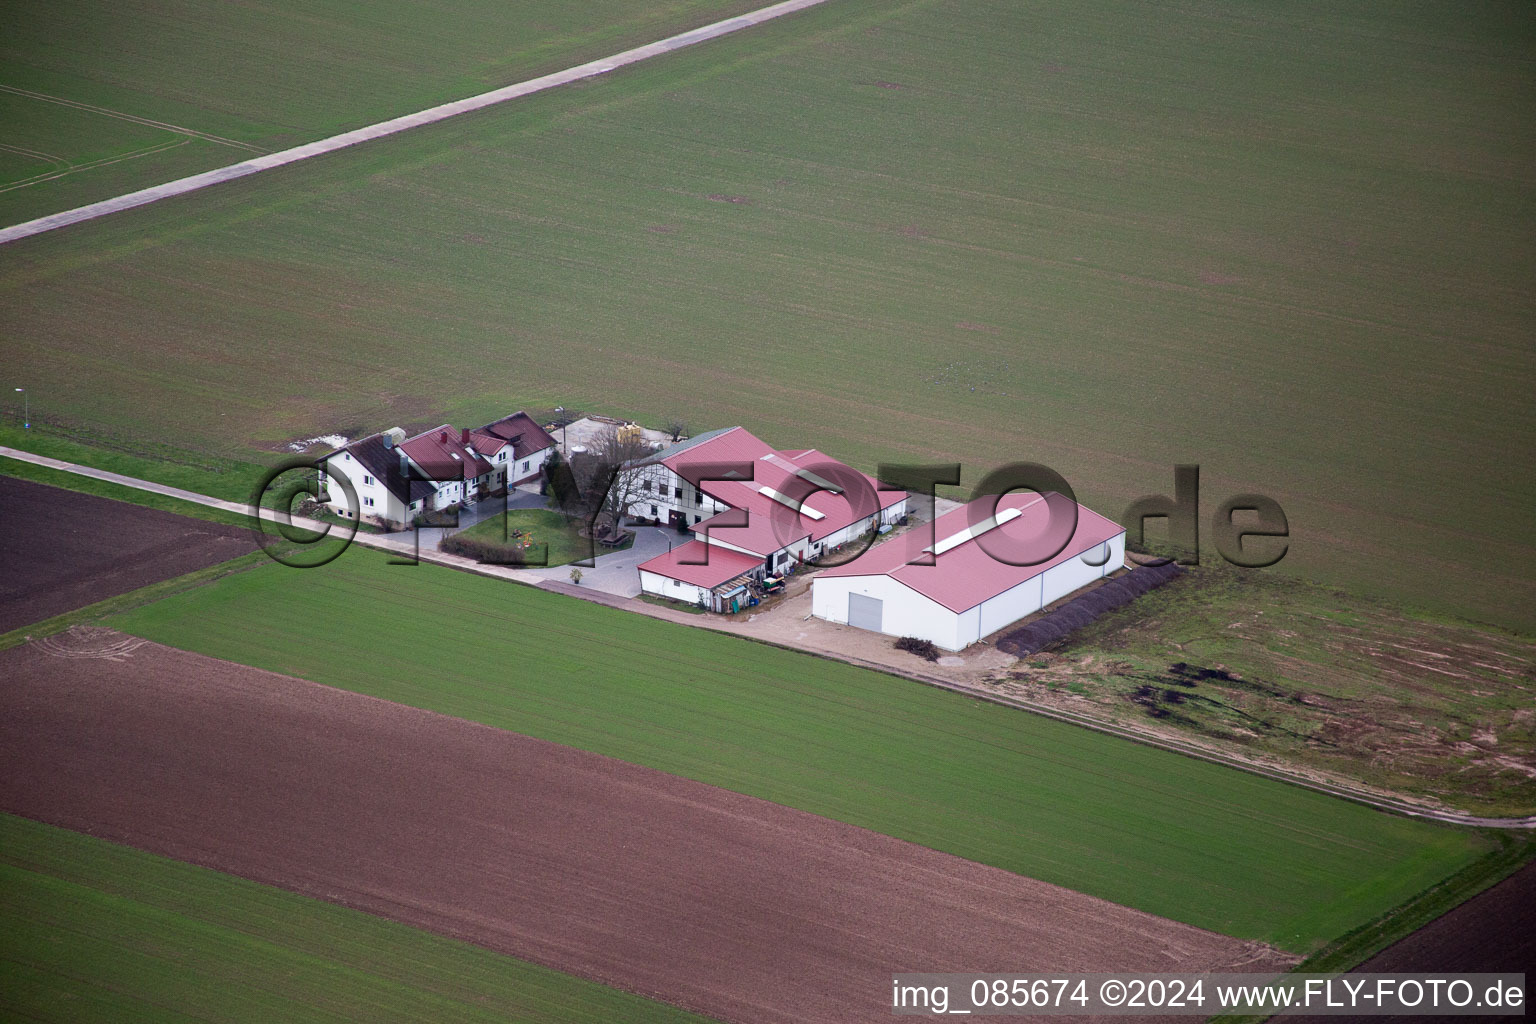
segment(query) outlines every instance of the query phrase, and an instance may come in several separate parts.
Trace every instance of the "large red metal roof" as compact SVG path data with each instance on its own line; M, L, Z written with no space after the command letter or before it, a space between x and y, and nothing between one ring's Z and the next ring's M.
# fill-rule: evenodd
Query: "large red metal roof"
M1123 527L1077 503L1076 526L1064 547L1052 557L1044 557L1060 543L1062 528L1052 525L1058 515L1070 515L1071 503L1056 493L1048 500L1035 492L1012 492L999 498L996 508L1000 517L1017 508L1018 516L987 531L980 537L963 540L934 557L923 552L994 516L991 498L980 498L935 520L932 532L921 525L872 548L852 562L822 571L821 577L887 575L953 611L963 612L1036 576L1054 566L1084 554L1124 532ZM1027 565L1013 565L992 556L988 549L1004 554L1010 562L1035 562ZM933 564L911 564L922 559Z
M762 559L696 540L691 541L640 564L639 569L707 588L712 588L761 565ZM707 557L707 564L691 564L704 561Z
M906 491L880 490L875 479L813 449L778 451L744 429L737 426L660 461L678 475L701 486L702 491L734 509L747 511L747 526L739 527L723 525L740 518L740 512L728 512L693 525L694 532L766 556L804 539L819 540L906 498ZM706 464L749 463L752 468L750 479L698 480L698 470ZM816 489L814 477L838 485L844 493ZM765 487L789 500L783 501L762 491Z

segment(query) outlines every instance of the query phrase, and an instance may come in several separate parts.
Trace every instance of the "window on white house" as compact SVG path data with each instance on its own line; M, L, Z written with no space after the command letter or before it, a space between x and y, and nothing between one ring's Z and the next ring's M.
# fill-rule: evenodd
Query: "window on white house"
M656 517L659 513L658 512L658 506L655 504L650 504L650 513L652 517Z
M371 475L365 474L363 476L363 483L366 485L371 485L375 482Z
M525 460L522 464L521 472L527 472L529 469L529 461Z
M675 486L673 489L675 498L681 498L683 493L681 486Z
M694 515L694 523L696 524L700 522L702 517L699 515Z
M373 507L375 503L373 498L369 497L363 497L363 503L365 507Z

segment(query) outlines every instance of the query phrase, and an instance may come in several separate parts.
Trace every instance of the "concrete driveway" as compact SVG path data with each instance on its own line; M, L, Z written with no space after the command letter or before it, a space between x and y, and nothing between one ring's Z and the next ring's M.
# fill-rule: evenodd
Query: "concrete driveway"
M640 592L639 578L636 568L640 563L665 552L691 538L678 535L674 529L654 527L632 526L627 528L635 532L635 541L629 549L605 554L599 554L593 567L582 567L581 588L628 598L638 596ZM525 571L545 579L569 583L571 565L544 568L533 568Z

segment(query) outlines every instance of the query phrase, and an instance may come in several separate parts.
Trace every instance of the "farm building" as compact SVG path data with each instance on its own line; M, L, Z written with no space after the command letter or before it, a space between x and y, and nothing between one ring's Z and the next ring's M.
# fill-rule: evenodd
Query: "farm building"
M441 510L502 491L505 487L536 478L553 448L553 438L521 411L475 430L459 429L443 424L409 438L398 427L355 441L323 457L318 464L330 508L343 518L357 518L388 529L402 529L424 512ZM327 476L345 475L357 493L359 508L351 508L344 488L326 486Z
M817 617L895 636L915 636L955 652L1124 566L1124 528L1056 493L1044 497L1028 491L1003 494L993 510L991 497L978 499L935 520L932 531L918 528L874 547L850 563L822 571L812 582L812 611ZM1063 547L1061 542L1075 506L1076 524Z
M630 469L640 477L636 501L629 506L631 516L687 528L697 539L639 566L642 591L722 610L746 579L779 573L907 515L907 493L880 489L874 479L814 450L776 450L739 426L703 433L664 450ZM747 472L721 472L721 466L747 466Z
M491 489L496 490L537 480L545 463L555 448L554 438L524 412L520 411L469 432L469 443L495 468Z
M407 458L398 446L405 433L398 428L355 440L319 460L321 489L328 495L327 504L334 513L344 518L354 518L388 529L402 528L418 515L437 492L435 485L411 473ZM350 506L345 488L330 483L331 477L341 477L350 482L356 494L358 509Z

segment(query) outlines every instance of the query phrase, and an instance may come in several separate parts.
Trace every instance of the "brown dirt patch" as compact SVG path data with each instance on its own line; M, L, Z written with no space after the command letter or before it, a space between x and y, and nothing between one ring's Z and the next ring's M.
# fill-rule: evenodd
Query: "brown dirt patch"
M0 566L0 633L251 552L256 546L247 530L0 475Z
M747 204L751 201L746 197L742 196L719 194L709 194L706 198L712 201L723 202L735 204Z
M1268 950L833 821L610 759L424 711L146 643L116 662L55 658L32 643L0 653L0 792L0 808L402 921L733 1021L885 1021L888 975L897 970L1188 971L1279 968L1286 961Z

